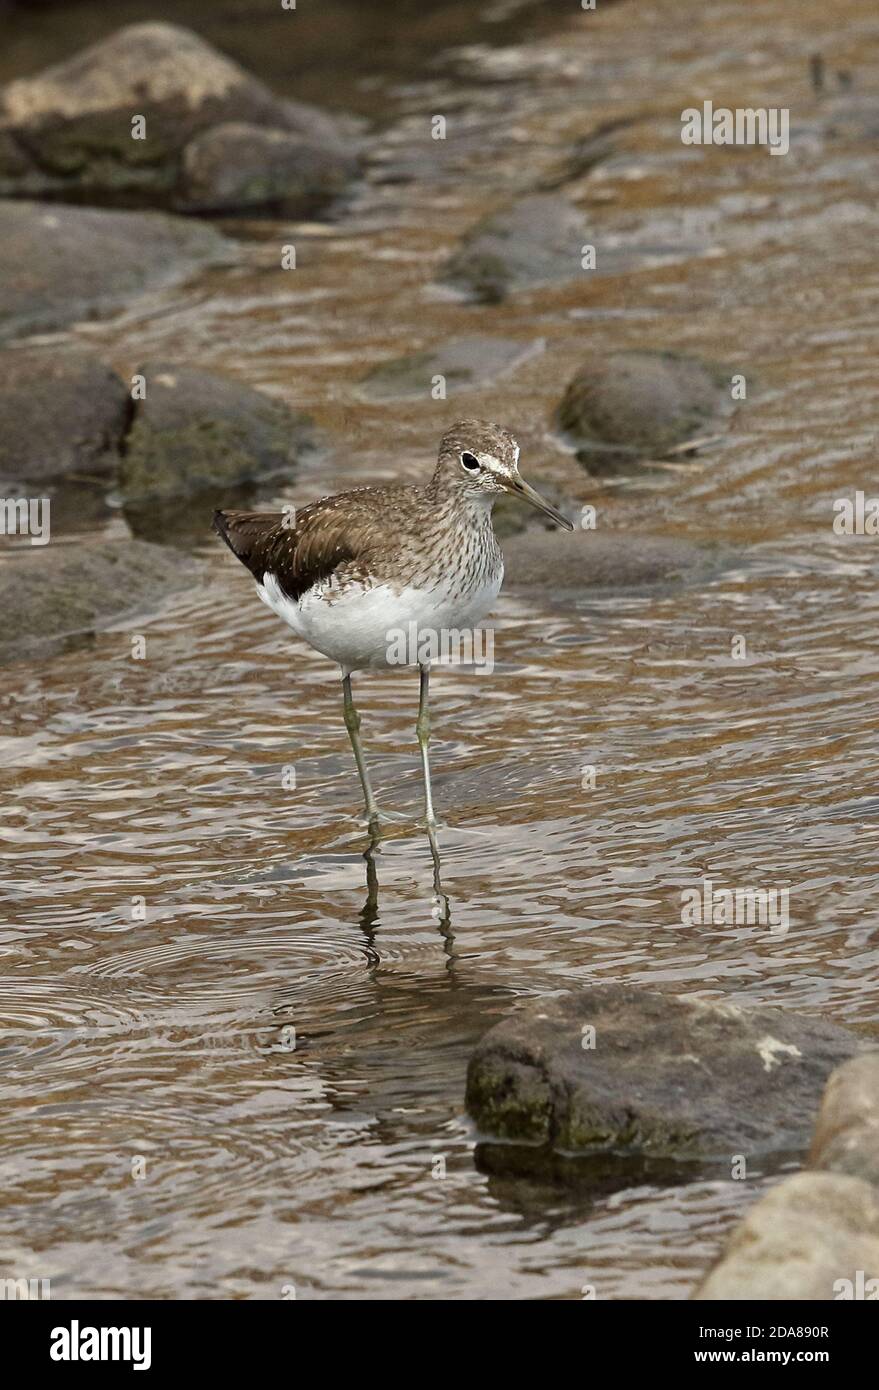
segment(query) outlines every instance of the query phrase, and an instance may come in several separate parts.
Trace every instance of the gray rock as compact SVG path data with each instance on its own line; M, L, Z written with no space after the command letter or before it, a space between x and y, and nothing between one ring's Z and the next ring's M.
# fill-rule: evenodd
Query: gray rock
M86 352L66 349L62 352L46 349L8 350L0 356L0 477L20 481L38 481L74 473L89 478L113 472L118 462L119 445L127 423L131 403L124 383L112 370Z
M833 1072L826 1086L817 1120L809 1161L810 1166L864 1179L879 1186L879 1050L851 1059Z
M694 439L716 433L733 408L729 378L720 368L671 352L628 351L588 360L569 383L557 412L557 425L570 438L586 461L613 454L625 460L661 456L670 449Z
M562 195L538 191L479 221L466 235L440 271L440 280L479 302L496 303L515 292L542 285L562 284L582 276L584 284L595 276L622 275L678 262L690 256L704 254L708 244L704 238L686 234L671 220L652 215L639 220L634 227L613 230L597 226L594 213L588 216ZM587 268L583 264L583 248L588 245L595 249L595 263ZM547 187L566 181L564 168L548 176Z
M234 258L232 244L208 226L159 213L113 212L40 203L0 201L0 340L109 313L140 293L177 283L201 265Z
M277 98L264 85L189 30L171 24L154 22L128 26L38 75L9 83L0 97L0 194L34 196L174 207L178 204L182 153L191 140L216 125L234 122L295 134L312 146L326 148L332 189L338 172L336 161L343 143L333 120L315 109ZM304 170L312 186L320 180L310 152ZM144 117L144 138L132 138L132 117ZM249 157L263 158L265 150L250 142ZM242 169L237 172L240 186L247 185L246 172Z
M202 566L179 552L129 539L84 545L52 542L45 546L20 545L4 553L0 569L0 606L4 614L0 640L0 661L46 655L63 639L84 635L111 621L158 606L169 594L192 585L201 573Z
M590 241L584 216L562 197L546 194L525 198L503 211L480 221L466 236L440 272L442 280L481 302L498 302L514 291L541 284L571 280L581 274L581 247Z
M434 349L407 355L380 364L368 373L361 385L360 392L365 398L379 401L415 397L429 400L434 376L444 376L449 397L478 387L516 369L520 365L543 350L544 340L528 342L474 335L447 341Z
M557 529L530 528L504 540L505 590L542 590L561 596L598 588L637 589L688 582L704 582L721 568L724 558L719 550L695 544L682 539L638 533L577 530L570 534Z
M341 192L358 170L354 156L338 143L326 144L284 130L266 129L243 123L220 124L195 137L184 149L179 194L175 202L179 210L210 213L258 211L265 208L293 216L305 216L316 211Z
M287 477L306 438L305 418L291 413L284 405L243 384L217 374L182 365L155 362L139 368L146 381L146 399L136 402L134 420L126 440L120 475L120 490L127 503L141 503L213 490L216 506L223 501L223 490L247 479L274 473Z
M548 1000L530 1000L486 1034L475 1049L468 1068L467 1104L484 1144L516 1145L515 1160L525 1170L541 1171L555 1154L566 1157L608 1153L668 1160L729 1161L740 1153L750 1162L780 1161L808 1146L811 1113L830 1070L859 1050L858 1036L825 1021L767 1009L744 1010L730 1005L655 993L631 986L603 985ZM584 1047L584 1028L595 1028L595 1048Z
M870 1184L852 1177L813 1172L796 1173L772 1188L751 1210L734 1231L718 1264L711 1270L694 1295L697 1300L798 1300L879 1299L879 1194Z

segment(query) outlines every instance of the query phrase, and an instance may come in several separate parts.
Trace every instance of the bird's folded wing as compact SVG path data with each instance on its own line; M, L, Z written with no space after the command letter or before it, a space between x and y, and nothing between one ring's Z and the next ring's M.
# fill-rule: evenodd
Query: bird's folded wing
M352 537L350 524L335 508L312 505L296 513L265 513L241 511L217 511L214 516L214 528L237 557L261 583L266 573L273 573L285 594L296 600L313 585L330 577L340 565L356 558L359 548Z

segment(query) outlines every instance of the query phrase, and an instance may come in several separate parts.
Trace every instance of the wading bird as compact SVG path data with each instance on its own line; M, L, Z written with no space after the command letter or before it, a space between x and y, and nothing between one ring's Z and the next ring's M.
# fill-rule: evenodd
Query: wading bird
M361 721L353 700L351 676L354 671L391 667L391 634L403 630L435 639L437 633L472 629L490 610L501 588L505 566L492 524L492 506L503 493L522 498L570 531L574 526L518 475L519 446L507 430L491 422L468 420L453 425L442 438L435 470L427 485L369 486L320 499L294 514L217 510L213 527L255 578L259 597L302 638L341 667L345 721L362 787L368 824L373 831L380 819L360 738ZM420 664L420 699L416 730L423 771L426 823L431 836L436 828L429 765L429 661Z

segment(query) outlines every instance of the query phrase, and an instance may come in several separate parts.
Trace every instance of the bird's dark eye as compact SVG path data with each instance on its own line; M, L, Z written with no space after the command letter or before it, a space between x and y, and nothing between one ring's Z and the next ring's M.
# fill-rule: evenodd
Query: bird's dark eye
M470 452L465 451L461 455L461 462L464 468L470 471L477 471L481 466L478 459Z

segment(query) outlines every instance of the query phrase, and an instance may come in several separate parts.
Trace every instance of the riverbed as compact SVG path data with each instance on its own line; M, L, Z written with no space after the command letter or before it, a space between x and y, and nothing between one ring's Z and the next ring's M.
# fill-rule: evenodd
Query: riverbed
M834 500L877 491L877 145L839 101L878 99L879 20L868 0L740 5L673 0L601 6L596 13L499 5L496 24L477 24L457 6L429 7L401 56L352 72L356 34L333 38L350 58L295 66L287 94L327 102L359 119L373 155L368 176L329 222L233 222L239 258L105 320L43 338L58 348L84 342L128 378L145 359L187 361L234 376L311 415L321 444L271 501L301 503L352 484L427 476L443 429L459 415L493 417L517 433L524 477L596 510L600 529L697 543L720 556L715 574L642 588L502 594L494 620L494 671L440 670L433 683L435 794L447 825L439 835L451 920L440 921L421 814L412 673L360 677L363 735L380 800L404 816L387 830L371 891L336 670L285 632L214 537L191 532L206 580L139 623L128 619L61 653L8 667L2 683L3 840L8 897L0 941L0 1168L4 1265L51 1281L53 1297L525 1299L686 1298L766 1176L572 1190L481 1174L462 1097L472 1044L520 999L612 980L812 1013L875 1034L879 1028L877 538L834 533ZM700 450L607 473L587 470L555 432L552 413L570 376L588 355L644 347L690 353L746 376L747 394L720 439ZM468 227L515 196L558 183L595 221L596 243L634 246L625 270L470 305L437 284L437 270ZM465 332L544 344L510 376L448 400L370 401L359 386L370 367ZM685 148L679 139L680 111L703 100L791 108L791 150ZM681 923L681 890L704 881L790 890L790 931ZM221 35L229 51L284 91L275 17L262 50L252 33ZM46 15L25 13L3 65L51 60ZM120 498L109 495L79 528L108 537L129 534ZM589 168L570 167L571 149L610 128L613 147ZM816 93L808 60L824 53L828 87ZM96 9L74 6L88 33L104 32ZM430 140L430 116L446 113L447 140ZM281 269L281 247L296 242L297 270ZM112 24L160 10L124 5Z

